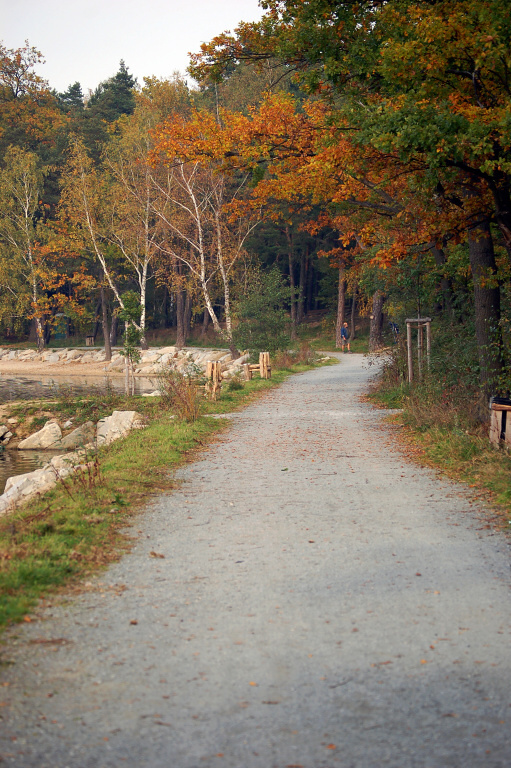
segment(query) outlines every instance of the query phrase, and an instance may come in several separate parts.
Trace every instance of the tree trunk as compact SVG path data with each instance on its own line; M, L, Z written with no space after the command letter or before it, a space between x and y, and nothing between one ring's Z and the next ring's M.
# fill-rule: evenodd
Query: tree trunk
M176 293L176 321L177 325L176 338L176 346L179 350L184 347L186 343L185 326L185 292L179 288Z
M110 331L110 344L111 348L117 345L118 325L118 318L116 314L113 314L112 321Z
M205 340L207 335L208 325L209 327L210 316L208 311L205 307L203 315L203 319L201 333L201 340Z
M353 341L355 338L355 320L356 316L357 300L358 284L355 282L353 286L352 301L351 311L350 334L350 341Z
M297 337L297 320L296 297L296 290L294 273L293 254L293 245L292 236L288 226L286 226L285 231L286 239L288 247L288 257L289 279L291 291L291 302L290 306L291 328L290 337L293 342Z
M370 322L369 351L374 352L383 347L383 305L385 300L385 296L382 291L378 290L373 294L372 311Z
M306 280L307 273L308 251L308 247L302 251L300 261L299 290L297 309L297 323L299 324L303 322L305 311L305 302Z
M96 342L96 338L99 330L100 322L102 303L100 298L96 305L95 312L94 318L95 316L95 321L92 335L94 339L94 343Z
M105 361L111 361L111 352L110 337L108 323L107 305L106 303L104 286L101 286L101 295L102 317L102 323L104 343L105 355Z
M341 334L341 330L343 326L345 314L345 295L346 289L345 270L344 265L339 265L339 272L338 294L337 309L337 316L336 323L335 342L336 348L340 348L342 343Z
M440 288L442 296L442 305L437 308L448 312L452 306L452 296L453 292L452 281L443 273L440 279ZM443 249L437 247L434 243L431 248L435 261L436 266L439 270L447 263L447 258Z
M186 344L186 340L189 336L191 331L192 305L192 298L189 292L186 291L185 294L184 309L183 322L185 342Z
M488 219L468 231L468 236L470 263L473 280L475 308L475 326L480 368L480 380L488 396L496 391L497 380L503 369L502 352L502 336L500 322L500 289L498 285L496 276L497 270L492 237Z

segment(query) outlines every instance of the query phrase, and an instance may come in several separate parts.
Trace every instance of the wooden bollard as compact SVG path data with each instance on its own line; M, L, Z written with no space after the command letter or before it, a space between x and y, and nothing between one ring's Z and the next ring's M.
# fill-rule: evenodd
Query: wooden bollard
M222 374L222 367L220 362L216 361L208 361L206 365L206 375L207 381L205 389L209 396L216 401L216 397L221 388Z
M259 356L260 377L266 379L271 379L271 372L270 357L269 352L261 352Z
M244 364L243 367L244 374L247 381L251 380L253 376L253 371L251 370L251 366L248 364Z

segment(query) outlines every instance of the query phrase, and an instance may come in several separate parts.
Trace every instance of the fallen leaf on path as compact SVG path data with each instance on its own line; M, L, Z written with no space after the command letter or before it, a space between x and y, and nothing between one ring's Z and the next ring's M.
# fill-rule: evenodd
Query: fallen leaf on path
M332 750L338 749L337 748L335 744L334 744L330 744L325 748Z
M131 620L130 621L130 625L136 625L138 624L138 620L134 619L133 619Z
M165 555L164 554L156 553L155 551L151 551L150 554L151 557L156 558L160 558L164 559L165 557Z
M248 685L252 686L256 686L259 685L255 682L252 681L248 683L250 684Z

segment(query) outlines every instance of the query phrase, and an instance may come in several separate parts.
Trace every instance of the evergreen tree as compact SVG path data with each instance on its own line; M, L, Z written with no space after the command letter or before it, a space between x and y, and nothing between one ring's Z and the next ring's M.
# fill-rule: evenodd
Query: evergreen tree
M56 94L60 105L64 111L73 113L82 112L84 108L84 97L81 86L79 82L76 82L69 86L65 92Z

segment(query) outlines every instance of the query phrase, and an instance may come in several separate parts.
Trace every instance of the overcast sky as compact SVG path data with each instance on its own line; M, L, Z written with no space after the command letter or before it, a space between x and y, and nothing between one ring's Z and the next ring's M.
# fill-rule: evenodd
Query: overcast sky
M201 42L208 41L227 28L231 30L241 21L253 21L259 19L262 13L257 0L0 0L0 38L8 49L22 48L26 39L43 54L46 62L37 72L48 81L51 87L61 92L76 81L80 82L84 93L117 72L120 59L124 59L129 70L141 84L144 76L168 77L176 70L184 74L188 63L188 51L199 52Z

